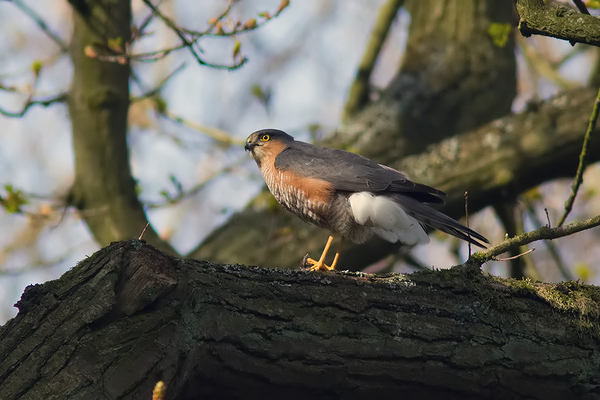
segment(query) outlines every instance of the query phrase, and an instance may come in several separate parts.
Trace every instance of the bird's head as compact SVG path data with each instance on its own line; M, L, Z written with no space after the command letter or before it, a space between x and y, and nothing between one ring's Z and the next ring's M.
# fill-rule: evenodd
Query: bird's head
M246 151L250 151L252 157L260 167L263 161L271 157L275 157L288 146L288 144L294 141L293 137L282 131L273 129L264 129L252 133L247 139L244 147Z

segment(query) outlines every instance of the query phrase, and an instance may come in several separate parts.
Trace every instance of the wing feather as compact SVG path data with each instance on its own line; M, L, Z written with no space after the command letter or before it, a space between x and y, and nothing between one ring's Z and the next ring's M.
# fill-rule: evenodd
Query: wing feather
M276 157L274 166L279 171L289 171L298 176L322 179L332 184L335 190L351 192L394 193L402 193L420 201L432 203L444 203L438 196L446 196L443 192L428 186L410 181L405 175L393 169L379 164L371 160L356 154L337 149L318 147L304 142L294 141Z

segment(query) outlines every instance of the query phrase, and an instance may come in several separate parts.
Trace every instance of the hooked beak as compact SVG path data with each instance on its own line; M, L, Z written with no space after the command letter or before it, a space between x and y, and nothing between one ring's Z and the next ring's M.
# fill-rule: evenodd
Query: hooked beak
M251 151L253 147L253 145L248 142L246 142L244 147L245 151Z

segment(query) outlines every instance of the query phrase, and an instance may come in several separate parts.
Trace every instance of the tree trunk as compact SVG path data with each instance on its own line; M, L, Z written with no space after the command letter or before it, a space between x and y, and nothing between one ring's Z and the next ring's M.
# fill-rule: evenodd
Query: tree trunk
M109 42L118 43L123 47L130 37L131 1L94 0L85 2L70 0L76 10L73 14L73 31L71 47L71 55L74 71L68 102L72 125L75 160L75 179L69 201L80 210L83 218L97 242L103 246L113 241L139 237L146 224L146 216L137 196L129 162L129 155L126 137L129 100L129 62L124 64L91 58L86 55L86 47L101 44L107 47ZM144 235L149 242L163 250L176 254L170 245L159 238L150 227Z
M488 32L492 23L511 26L515 24L514 6L511 1L463 0L406 0L405 7L412 17L406 49L399 72L384 91L380 100L373 102L334 135L324 142L335 147L351 148L370 158L374 158L383 163L397 162L400 157L421 152L429 145L456 134L473 129L510 113L513 100L516 95L516 69L515 48L513 35L509 34L502 46L495 43Z
M115 243L83 261L58 280L28 287L18 304L19 314L0 329L0 391L4 400L49 399L150 399L153 386L160 379L167 384L167 399L303 398L320 399L345 398L461 399L474 398L519 399L600 399L599 289L574 283L546 284L501 279L482 274L478 265L467 264L448 270L419 272L409 275L372 276L360 273L285 271L175 259L139 241Z

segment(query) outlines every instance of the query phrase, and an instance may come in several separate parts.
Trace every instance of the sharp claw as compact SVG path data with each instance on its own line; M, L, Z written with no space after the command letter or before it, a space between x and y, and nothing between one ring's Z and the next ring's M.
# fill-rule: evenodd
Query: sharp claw
M319 261L317 261L311 258L307 258L306 261L307 264L312 264L311 268L310 266L310 271L327 271L335 269L333 268L332 268L324 263L319 263Z

